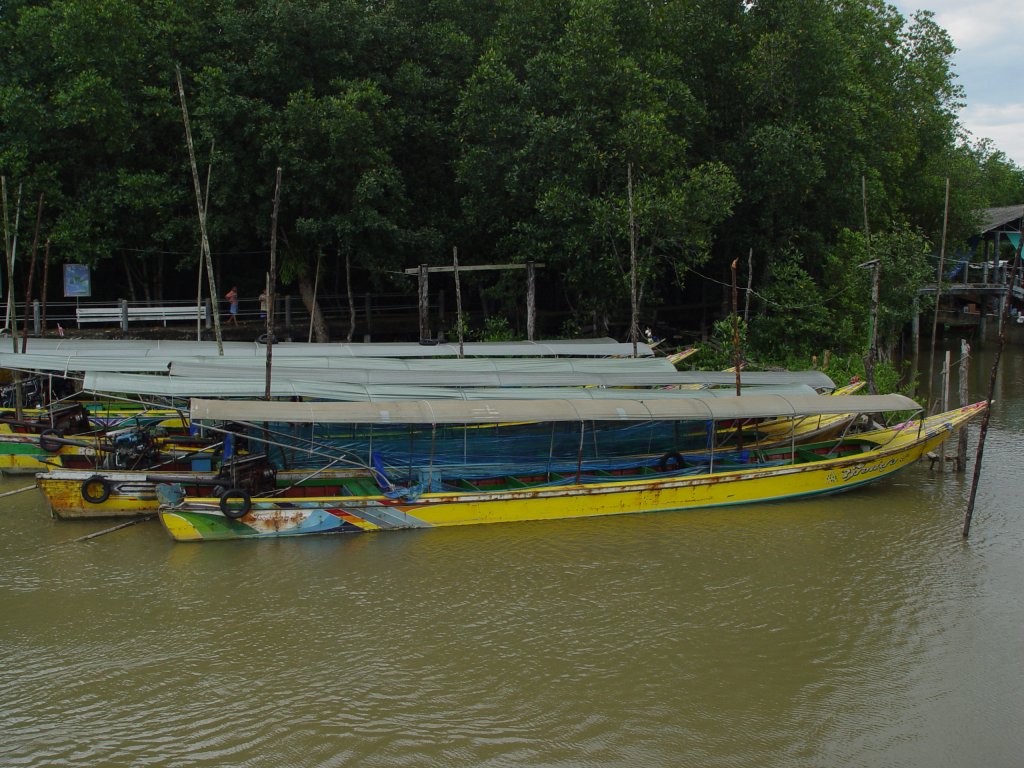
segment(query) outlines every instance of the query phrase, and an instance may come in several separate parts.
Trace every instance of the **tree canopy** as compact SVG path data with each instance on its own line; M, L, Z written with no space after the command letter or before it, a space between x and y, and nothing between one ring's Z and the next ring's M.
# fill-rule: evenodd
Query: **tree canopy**
M410 289L405 267L449 263L455 246L462 264L545 261L544 302L585 322L627 323L630 310L630 213L644 308L722 295L731 263L753 251L755 298L748 334L763 345L864 344L867 323L864 261L881 256L892 287L934 272L932 257L942 229L946 178L951 182L948 241L961 244L975 232L980 208L1024 202L1024 173L987 141L969 142L957 117L963 98L951 66L953 42L927 11L908 18L879 0L666 0L657 4L632 0L203 0L8 0L0 5L0 169L8 182L45 199L44 218L54 260L80 262L129 276L129 287L157 297L178 270L193 274L200 238L174 69L183 73L199 164L209 172L208 228L212 250L258 293L268 244L275 169L282 167L279 279L307 287L317 264L337 282L350 269L358 290ZM490 295L511 315L519 292L499 281ZM896 333L904 305L892 303L884 331ZM633 181L632 211L627 193L627 174Z

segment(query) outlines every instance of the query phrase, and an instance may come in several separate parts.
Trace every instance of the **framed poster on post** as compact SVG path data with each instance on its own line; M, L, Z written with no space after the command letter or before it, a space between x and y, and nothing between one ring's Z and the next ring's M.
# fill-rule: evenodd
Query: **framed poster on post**
M91 280L90 269L88 265L78 264L66 264L63 265L63 275L64 295L66 298L77 297L91 297Z

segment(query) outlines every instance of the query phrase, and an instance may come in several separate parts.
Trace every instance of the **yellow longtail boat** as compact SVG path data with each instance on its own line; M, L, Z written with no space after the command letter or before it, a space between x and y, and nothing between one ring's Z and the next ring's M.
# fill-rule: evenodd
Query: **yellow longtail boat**
M323 533L352 532L585 517L735 505L792 499L843 492L883 479L910 465L986 409L983 402L927 418L904 421L894 426L817 443L753 451L730 460L709 455L706 463L674 462L654 468L641 464L610 471L579 467L576 472L554 473L524 469L500 475L473 474L425 464L415 485L397 484L371 462L361 476L353 476L322 496L293 496L273 490L254 495L242 489L228 489L218 498L188 497L160 507L160 519L167 532L178 542L281 537ZM194 400L192 418L243 422L256 414L271 421L312 423L431 424L514 422L531 418L548 421L637 421L646 419L692 421L809 416L833 413L871 413L921 410L917 403L900 395L839 397L766 395L702 401L617 401L608 404L589 401L478 401L464 404L424 401L361 403L258 403Z

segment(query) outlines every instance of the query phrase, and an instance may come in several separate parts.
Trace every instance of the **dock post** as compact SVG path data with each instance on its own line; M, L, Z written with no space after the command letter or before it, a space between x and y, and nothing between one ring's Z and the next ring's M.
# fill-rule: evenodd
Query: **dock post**
M536 305L535 296L535 266L533 260L527 262L527 341L535 341L535 336Z
M429 303L428 280L428 270L426 264L420 264L418 272L419 334L419 340L425 340L429 338Z
M970 350L970 346L965 339L961 339L961 357L959 363L959 399L961 408L967 406L969 394L968 387L968 378ZM966 467L967 447L968 435L966 425L959 430L956 466L957 472L964 472Z
M41 327L41 309L39 300L33 300L33 313L34 335L38 337L42 336Z
M123 333L127 334L128 330L128 303L126 299L120 299L121 328Z

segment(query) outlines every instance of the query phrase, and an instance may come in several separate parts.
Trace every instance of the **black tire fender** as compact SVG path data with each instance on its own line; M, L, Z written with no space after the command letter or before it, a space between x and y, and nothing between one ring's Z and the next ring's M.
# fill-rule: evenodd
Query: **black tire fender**
M228 518L233 520L238 519L246 515L251 510L251 499L250 495L246 490L238 488L233 488L224 492L220 495L219 504L222 513ZM238 505L231 503L235 501L241 502Z
M93 504L98 504L102 503L108 499L111 493L111 487L109 482L104 476L96 474L89 477L83 481L80 487L80 491L84 500ZM99 493L92 493L92 487L97 484L99 485Z
M657 466L660 472L664 473L673 470L680 470L684 465L684 461L682 456L679 452L671 451L663 455L660 459Z
M41 432L39 438L39 444L41 449L49 453L55 453L60 450L61 446L60 439L64 436L62 431L57 429L46 429Z

